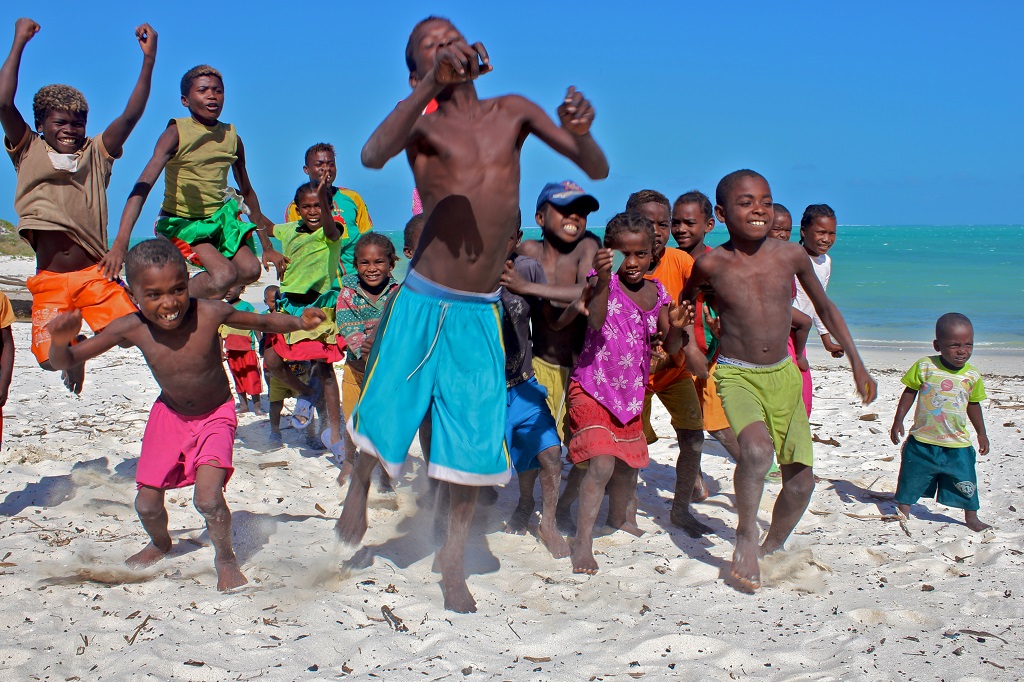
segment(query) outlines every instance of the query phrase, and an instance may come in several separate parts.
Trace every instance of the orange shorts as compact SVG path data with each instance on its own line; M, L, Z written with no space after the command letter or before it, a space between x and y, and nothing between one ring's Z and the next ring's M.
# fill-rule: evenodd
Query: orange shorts
M710 376L706 379L693 378L696 390L702 411L704 429L710 432L726 429L730 426L720 399L717 392L713 374L716 364L711 364L708 369Z
M33 297L32 309L31 350L40 364L49 358L50 338L46 325L58 315L76 309L80 310L84 320L94 332L99 332L115 319L138 311L121 283L108 281L103 275L100 266L96 265L77 271L66 273L41 271L27 280L26 285Z

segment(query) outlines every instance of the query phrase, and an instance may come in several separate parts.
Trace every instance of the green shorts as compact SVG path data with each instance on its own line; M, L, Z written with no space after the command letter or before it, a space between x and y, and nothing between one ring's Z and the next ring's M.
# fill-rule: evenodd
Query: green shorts
M202 266L189 247L203 243L212 244L224 257L232 259L243 246L248 246L255 254L255 245L251 234L256 228L256 224L243 221L238 217L239 207L234 199L225 202L224 206L208 217L195 219L175 216L159 216L155 224L155 232L171 240L182 252L186 259L194 265Z
M976 453L973 447L948 447L921 442L911 436L904 442L895 500L899 504L912 505L922 498L935 499L945 506L974 511L980 508L975 467Z
M765 424L773 441L777 459L780 465L796 463L813 466L813 449L808 419L802 397L802 380L799 370L789 357L776 364L765 366L742 363L720 356L713 377L728 421L737 437L750 424L761 422Z

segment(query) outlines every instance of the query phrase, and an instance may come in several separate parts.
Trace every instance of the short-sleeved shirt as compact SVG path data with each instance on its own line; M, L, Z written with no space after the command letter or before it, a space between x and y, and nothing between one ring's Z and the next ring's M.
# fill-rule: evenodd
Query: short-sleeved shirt
M108 207L106 193L114 160L103 146L102 136L87 139L82 148L74 156L78 167L74 172L56 169L50 155L57 154L38 134L27 128L24 137L14 145L7 137L3 140L17 172L14 203L20 236L36 250L36 239L44 232L62 231L97 261L101 260L108 250L107 233Z
M340 258L343 275L355 274L354 258L355 244L359 237L372 229L373 224L364 201L358 193L350 189L338 187L335 191L332 202L332 215L342 234L340 241ZM285 213L285 222L293 222L299 220L300 216L293 200L288 206Z
M532 307L538 305L539 301L533 297L524 297L502 289L501 298L504 311L503 318L503 334L505 345L506 360L505 364L506 386L510 388L530 379L534 374L532 363L532 343L530 333L530 314ZM511 257L517 272L526 282L543 284L547 283L543 268L538 261L529 257L513 253Z
M2 292L0 292L0 329L9 327L15 322L15 315L11 304L7 296Z
M338 329L338 334L344 338L346 345L346 354L349 361L361 357L361 347L365 338L365 328L367 322L380 320L389 299L399 287L399 283L392 277L376 301L372 301L366 296L356 273L343 277L341 291L338 298L336 312L336 322Z
M231 327L227 325L221 325L219 330L220 334L224 339L224 345L226 350L242 351L253 350L257 348L255 333L251 330L244 330ZM235 309L244 312L255 312L255 308L249 303L240 299L232 304Z
M693 259L687 252L677 249L667 248L657 267L644 278L660 281L673 302L677 302L686 282L690 278L694 263ZM660 371L650 376L649 385L649 390L656 393L685 378L689 380L689 373L685 366L679 366L671 362ZM681 350L673 359L679 362L683 361Z
M917 402L913 426L910 433L916 440L930 444L956 448L972 446L971 437L967 429L967 407L969 403L976 403L987 398L981 374L969 363L957 371L950 370L941 363L941 356L931 356L920 359L903 376L902 383L911 389L917 391Z
M274 226L274 236L281 241L283 255L291 261L281 279L280 286L282 293L305 294L312 292L320 294L330 290L340 288L339 275L339 262L341 247L341 240L330 241L322 228L311 232L306 231L301 220L292 222Z

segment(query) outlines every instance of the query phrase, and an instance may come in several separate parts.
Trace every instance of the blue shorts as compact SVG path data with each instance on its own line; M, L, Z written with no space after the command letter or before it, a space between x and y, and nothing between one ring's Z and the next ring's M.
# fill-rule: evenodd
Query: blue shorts
M513 467L517 473L539 468L538 454L551 447L560 447L561 442L556 425L547 405L547 390L532 376L530 379L507 390L507 417L505 438L510 450Z
M505 443L506 404L505 363L501 321L502 311L498 294L482 294L448 289L410 271L402 287L392 296L378 324L375 342L368 358L362 394L348 421L348 429L354 443L364 452L376 455L391 476L399 476L410 446L425 415L430 414L432 427L428 475L436 479L467 485L503 485L511 479L511 462Z
M899 504L914 504L921 498L936 499L941 505L967 510L976 511L980 508L975 468L976 452L972 446L954 448L921 442L911 436L906 439L903 447L895 501Z

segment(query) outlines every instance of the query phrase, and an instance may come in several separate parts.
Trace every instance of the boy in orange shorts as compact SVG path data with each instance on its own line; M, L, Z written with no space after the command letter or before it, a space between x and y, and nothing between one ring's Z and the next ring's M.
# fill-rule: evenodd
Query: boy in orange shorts
M142 69L125 109L100 135L88 139L85 134L88 106L82 92L62 84L42 87L33 98L34 130L30 128L14 104L21 58L25 46L41 28L32 19L17 19L12 50L0 70L0 119L5 135L5 146L18 173L14 202L18 218L18 233L36 252L37 273L26 282L33 296L31 349L42 369L53 371L49 358L51 341L45 325L59 314L77 308L94 333L100 331L113 320L136 310L119 280L120 260L114 267L107 247L107 207L106 192L114 160L120 157L125 142L142 115L148 99L157 46L157 33L146 23L134 29L143 53ZM84 381L84 365L75 365L63 371L64 384L75 394L81 393Z

